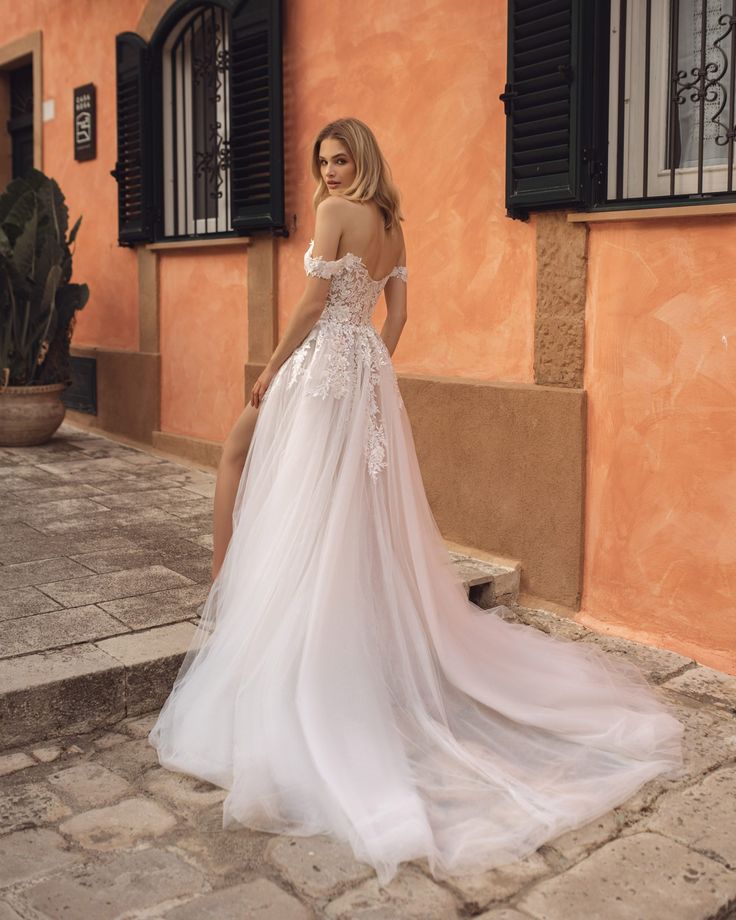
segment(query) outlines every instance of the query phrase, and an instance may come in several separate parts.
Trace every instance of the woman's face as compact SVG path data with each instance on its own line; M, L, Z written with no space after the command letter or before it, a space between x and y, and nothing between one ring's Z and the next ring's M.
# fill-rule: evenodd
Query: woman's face
M342 142L334 138L326 138L321 142L319 150L319 162L322 179L327 185L331 195L341 194L343 190L349 187L355 177L357 171L355 163Z

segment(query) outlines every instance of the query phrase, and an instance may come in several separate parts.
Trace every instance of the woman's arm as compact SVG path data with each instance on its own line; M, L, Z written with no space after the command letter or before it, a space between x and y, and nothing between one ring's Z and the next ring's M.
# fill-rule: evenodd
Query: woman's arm
M264 370L254 385L250 402L257 407L271 380L281 366L304 340L323 312L330 285L330 279L308 275L303 294L293 310L286 328ZM342 220L345 204L336 198L326 198L318 205L316 212L313 255L329 260L335 260L343 226Z
M380 334L390 354L393 355L407 319L407 297L406 282L397 276L389 278L384 287L384 295L387 307L387 315L381 330ZM403 245L399 261L400 265L406 265L406 252L405 245Z

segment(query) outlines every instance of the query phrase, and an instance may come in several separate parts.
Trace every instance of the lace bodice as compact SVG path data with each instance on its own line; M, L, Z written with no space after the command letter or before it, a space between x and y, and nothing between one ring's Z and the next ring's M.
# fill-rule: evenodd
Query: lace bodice
M337 260L326 260L321 257L312 256L314 241L312 239L304 257L305 274L332 280L323 312L321 318L326 321L332 320L337 322L361 324L369 323L375 306L386 283L390 277L395 276L407 282L408 274L407 266L395 266L393 270L383 278L376 280L370 276L365 265L360 257L350 252Z
M361 258L349 252L337 261L312 256L313 239L303 257L306 274L332 280L324 308L317 322L276 375L265 395L267 400L272 392L284 386L289 390L300 383L307 394L324 399L358 399L367 380L364 448L368 472L374 480L387 465L386 435L377 394L383 368L391 365L390 352L370 320L381 292L390 277L395 276L406 282L408 275L406 266L397 266L384 278L372 279ZM391 370L391 385L399 410L404 407L395 373Z

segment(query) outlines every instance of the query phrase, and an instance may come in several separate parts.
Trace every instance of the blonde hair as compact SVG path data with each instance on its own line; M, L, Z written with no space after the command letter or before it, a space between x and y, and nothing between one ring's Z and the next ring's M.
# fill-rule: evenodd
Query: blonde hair
M356 164L356 175L352 183L341 196L354 201L374 200L384 214L384 229L389 230L404 218L400 208L400 194L393 181L389 167L370 128L359 119L347 117L338 119L328 123L319 131L314 141L311 160L312 173L319 183L313 197L315 211L321 201L329 196L329 190L322 177L320 166L320 146L322 141L329 138L336 139L343 143Z

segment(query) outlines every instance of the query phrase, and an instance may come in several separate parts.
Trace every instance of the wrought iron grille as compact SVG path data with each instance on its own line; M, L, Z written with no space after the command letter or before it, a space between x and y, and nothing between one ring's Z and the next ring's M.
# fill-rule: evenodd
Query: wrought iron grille
M734 193L734 97L736 66L736 0L611 0L607 191L608 201L645 201L728 197Z
M197 8L172 35L166 45L163 62L164 92L164 122L165 236L198 236L231 231L230 198L231 164L229 132L230 112L230 16L222 6L212 4Z

